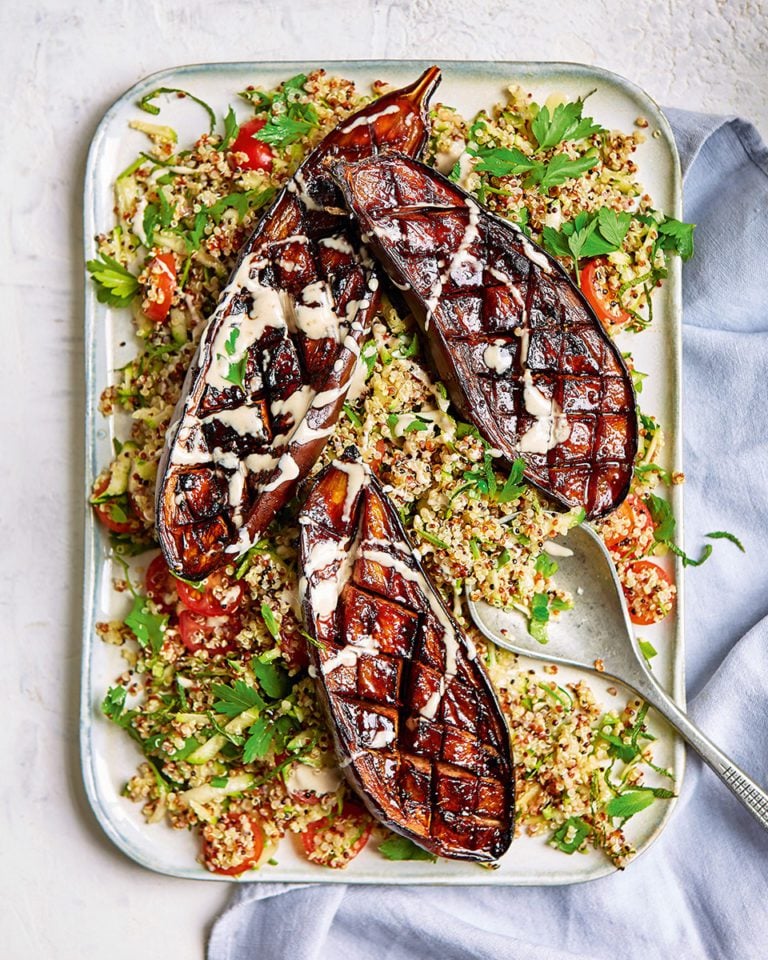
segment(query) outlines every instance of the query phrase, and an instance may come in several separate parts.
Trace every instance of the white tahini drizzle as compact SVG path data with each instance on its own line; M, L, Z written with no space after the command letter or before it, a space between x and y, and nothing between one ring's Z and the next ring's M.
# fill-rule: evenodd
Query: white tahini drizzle
M520 365L523 372L523 398L526 411L534 418L534 422L518 440L517 449L522 452L544 453L568 439L571 429L568 419L555 399L546 396L534 385L532 372L527 364L530 330L519 328L514 331L520 338Z
M319 796L323 796L336 792L343 778L341 770L337 766L316 768L305 763L293 763L285 779L286 787L293 794L310 792Z
M296 299L259 281L259 271L268 263L257 252L243 259L227 287L209 326L211 334L201 342L198 364L201 368L208 361L205 383L222 392L232 387L231 370L246 361L249 349L269 328L300 333L309 339L333 339L339 343L343 324L351 332L345 333L334 373L339 375L360 352L358 340L363 328L356 315L368 305L378 280L369 276L367 297L348 304L345 319L340 323L328 284L319 279L307 284ZM324 408L339 401L348 389L351 379L314 395L309 386L303 385L286 398L269 402L272 418L285 417L288 421L283 433L272 438L270 452L250 454L241 460L236 453L217 447L209 451L202 429L206 423L218 422L241 436L265 434L260 406L247 403L202 417L194 411L198 395L193 391L187 399L182 421L172 445L169 461L174 466L196 466L211 463L233 473L228 478L228 499L236 526L242 522L243 495L249 473L272 473L261 488L262 493L274 490L298 477L300 472L295 456L296 448L326 437L333 432L335 424L324 426L327 417ZM227 314L233 298L243 291L250 296L250 310L235 316ZM242 528L236 542L226 547L226 552L234 554L248 549L252 544L246 529ZM327 237L324 243L347 254L354 249L344 237ZM306 193L306 183L297 172L294 192ZM304 235L292 235L283 242L307 242Z
M390 744L395 738L396 732L393 726L386 729L381 729L376 732L373 737L369 739L368 746L371 749L380 749Z
M544 253L534 248L527 237L516 223L510 221L510 225L515 232L522 247L526 257L542 269L542 271L548 274L552 273L552 266Z
M450 677L455 676L457 667L458 640L452 622L420 570L412 568L403 558L397 556L394 548L386 549L372 548L363 542L357 554L360 558L381 564L381 566L394 569L405 580L416 583L421 589L428 601L431 611L443 629L444 633L446 660L446 675Z
M325 676L341 666L355 666L359 658L365 656L374 656L380 654L380 649L372 635L364 635L353 644L348 644L322 664L322 671Z
M398 104L392 104L375 113L368 115L364 115L339 128L339 133L346 134L351 132L355 129L362 126L372 126L381 117L389 115L393 115L400 112L401 108Z
M506 273L493 266L489 266L488 269L491 276L500 281L508 290L520 307L524 309L525 305L525 301L519 288Z
M333 613L339 597L351 574L353 560L359 543L359 532L353 544L320 538L313 546L305 560L303 571L299 581L299 600L303 603L304 596L311 583L313 613L322 619ZM370 470L363 462L349 463L336 460L332 464L348 476L341 516L345 524L349 522L354 501L367 482ZM318 572L326 575L317 577Z
M318 280L307 285L301 292L299 299L291 304L293 309L288 313L288 327L291 332L299 331L309 339L332 339L339 342L339 326L338 319L333 309L332 297L326 281Z
M344 501L342 509L342 522L347 524L350 520L352 507L362 488L367 484L368 476L366 468L362 462L351 462L335 461L334 466L348 476Z
M441 677L438 687L430 696L420 711L420 715L427 719L434 719L438 708L447 686L446 677Z
M295 194L306 210L315 211L324 211L325 208L314 200L309 193L307 183L300 168L295 172L293 177L287 186L288 192Z
M313 618L322 620L333 612L344 587L350 578L354 562L358 559L367 560L393 570L407 581L417 584L427 600L431 612L442 628L445 654L445 671L438 688L420 710L422 716L431 720L436 715L440 702L451 680L457 673L460 638L450 617L420 569L413 564L413 557L419 555L405 541L391 542L370 538L362 539L359 528L353 543L324 539L319 539L308 553L299 587L301 597L309 593ZM322 662L322 672L326 675L343 666L355 666L360 657L375 655L380 652L375 633L357 638L356 642L347 644ZM334 461L334 467L347 474L348 478L341 518L347 523L351 517L351 506L358 494L369 482L370 470L365 464ZM470 638L465 636L466 653L469 659L476 658L476 650Z
M486 366L497 373L502 374L506 372L512 365L512 353L508 350L504 350L505 341L501 340L497 340L485 348L483 355L483 361Z
M448 264L430 290L429 295L425 302L426 312L425 328L428 329L431 317L433 316L439 302L445 283L462 264L467 261L476 263L480 270L483 266L470 254L469 249L471 245L479 236L480 209L471 199L466 198L466 206L468 213L468 221L461 241L457 249L453 254Z

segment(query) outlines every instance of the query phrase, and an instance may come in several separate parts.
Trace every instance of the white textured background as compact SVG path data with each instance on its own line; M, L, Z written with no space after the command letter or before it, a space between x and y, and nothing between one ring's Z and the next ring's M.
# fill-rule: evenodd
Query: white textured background
M0 252L4 339L0 359L0 426L4 455L0 473L0 681L3 770L0 792L0 955L6 960L161 957L194 960L203 956L205 931L225 901L226 887L157 877L128 862L101 834L88 809L80 782L77 735L80 640L83 422L81 181L88 142L106 106L146 73L186 62L242 60L385 58L573 60L603 66L634 80L662 104L748 116L768 135L768 8L764 2L644 0L559 0L522 2L339 0L239 0L46 0L25 4L7 0L0 10L0 94L2 98Z

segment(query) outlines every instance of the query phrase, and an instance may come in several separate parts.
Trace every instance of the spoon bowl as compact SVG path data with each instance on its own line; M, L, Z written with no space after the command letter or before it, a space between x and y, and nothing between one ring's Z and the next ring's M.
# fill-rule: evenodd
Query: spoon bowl
M616 570L604 543L587 524L568 531L567 548L558 548L557 585L573 595L574 607L548 623L548 639L544 644L529 634L526 616L515 610L504 610L467 598L471 617L481 632L496 645L524 656L590 671L622 683L653 706L684 738L764 827L768 830L768 794L741 770L697 728L654 678L637 644Z
M602 540L590 527L583 525L568 531L567 547L558 547L557 585L574 598L574 607L547 623L548 640L542 643L529 633L527 618L519 611L499 609L484 602L468 600L471 617L483 634L499 646L516 653L550 662L599 672L631 685L636 672L648 677L648 672L635 640L615 567Z

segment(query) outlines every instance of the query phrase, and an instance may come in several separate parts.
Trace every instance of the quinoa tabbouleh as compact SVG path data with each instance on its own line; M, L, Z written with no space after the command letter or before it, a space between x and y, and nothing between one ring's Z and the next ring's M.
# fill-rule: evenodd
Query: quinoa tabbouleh
M227 113L221 133L210 131L185 148L162 119L138 119L131 125L148 136L147 149L115 180L115 227L97 237L97 257L88 263L101 302L131 309L138 351L102 393L100 412L128 414L132 427L93 486L92 504L124 572L114 586L133 598L126 620L98 624L100 638L121 648L126 667L106 694L102 711L136 741L144 757L123 792L142 807L146 821L198 832L202 863L211 871L237 876L274 859L286 831L311 862L342 868L367 844L389 859L431 859L425 852L373 822L343 780L307 666L306 642L297 604L297 501L285 507L257 546L200 585L176 580L156 552L153 489L165 435L199 336L225 285L238 250L268 205L307 154L340 120L389 88L384 82L359 92L352 82L315 70L268 90L251 86L239 94L247 110ZM559 685L555 666L532 670L484 640L467 619L464 594L525 613L533 635L545 640L547 622L579 600L558 590L555 538L583 520L581 510L558 511L522 479L522 461L504 470L476 429L456 419L445 390L425 362L419 329L398 292L390 288L372 327L348 402L313 474L353 444L383 482L436 585L456 618L476 642L509 723L517 778L516 832L542 836L567 855L595 846L621 869L635 852L623 829L632 814L674 795L674 773L654 766L645 705L614 692L617 705L606 712L585 681ZM426 158L497 213L512 219L571 270L608 331L641 331L653 322L651 291L664 280L668 256L692 253L692 227L658 213L638 182L633 156L647 121L630 133L605 130L586 113L589 90L570 104L555 96L540 106L515 85L501 102L471 118L440 102L431 110L432 132ZM675 603L675 586L653 558L670 546L670 515L655 487L683 481L656 465L664 437L660 424L643 413L639 456L631 496L598 527L615 559L636 624L658 623ZM145 112L160 113L155 93L140 101ZM208 105L181 91L195 110ZM639 393L644 375L632 370Z

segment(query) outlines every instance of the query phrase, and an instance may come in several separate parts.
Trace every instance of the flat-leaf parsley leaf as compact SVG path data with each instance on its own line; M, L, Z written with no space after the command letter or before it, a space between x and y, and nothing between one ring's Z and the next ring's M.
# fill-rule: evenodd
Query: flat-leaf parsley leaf
M128 306L139 290L139 283L137 277L116 260L104 253L100 253L101 260L88 260L86 266L95 283L98 301L118 307Z
M262 709L266 706L265 701L254 687L248 685L242 680L235 680L232 686L217 684L213 686L213 695L218 698L213 705L213 709L217 712L233 718L251 708Z
M582 118L584 100L580 99L572 102L558 104L551 113L546 105L541 108L531 125L531 130L539 145L539 149L544 150L555 146L565 140L579 140L590 136L595 133L602 132L603 128L588 117Z
M292 117L288 115L272 116L268 122L259 132L259 140L279 148L287 146L302 140L317 124L306 117Z
M694 241L693 236L695 225L677 220L673 218L667 218L658 226L659 238L659 244L662 249L677 252L683 260L689 260L694 254Z
M169 616L154 614L149 610L146 597L135 595L132 610L125 619L125 624L129 627L136 637L140 646L145 647L149 644L154 653L158 653L163 644L165 631Z
M255 658L252 661L252 669L264 694L272 699L281 700L290 692L292 684L287 672L273 662Z

